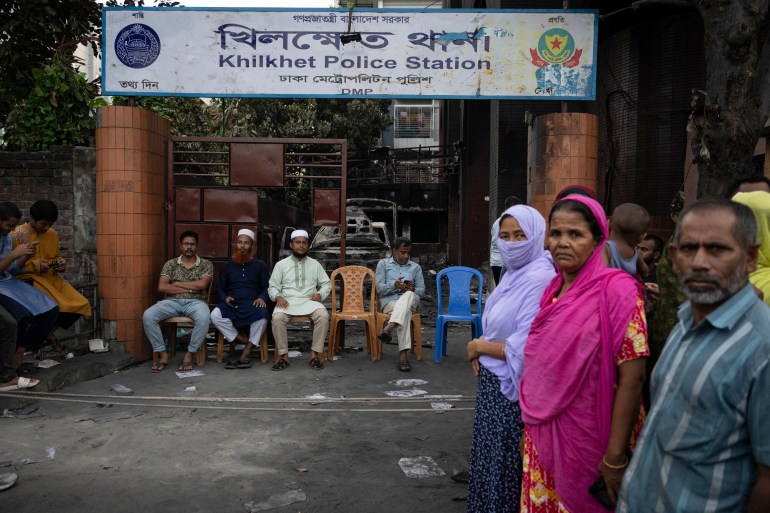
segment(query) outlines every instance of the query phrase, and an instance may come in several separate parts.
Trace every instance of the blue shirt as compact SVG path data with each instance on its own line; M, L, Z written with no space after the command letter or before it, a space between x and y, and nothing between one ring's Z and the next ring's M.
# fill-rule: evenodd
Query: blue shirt
M694 327L690 303L686 302L679 311L680 322L671 332L651 379L652 407L635 453L625 474L616 511L620 513L676 512L681 513L729 513L745 511L757 475L756 464L770 465L770 308L759 299L749 283Z
M12 235L9 233L4 236L0 235L0 262L7 257L13 249ZM11 279L13 274L18 274L23 271L23 267L18 265L18 259L15 259L9 266L0 276L0 281Z
M424 280L421 267L420 265L409 260L403 265L398 264L392 257L378 261L376 272L376 289L380 296L380 307L382 308L390 302L398 300L404 292L394 286L397 279L401 278L401 282L408 281L412 281L415 287L414 292L420 298L424 296L425 292Z

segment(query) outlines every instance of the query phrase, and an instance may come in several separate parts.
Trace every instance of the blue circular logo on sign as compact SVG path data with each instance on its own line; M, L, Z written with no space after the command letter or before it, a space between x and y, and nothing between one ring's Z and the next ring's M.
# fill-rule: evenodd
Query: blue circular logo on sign
M122 63L129 67L138 69L148 67L158 58L161 47L160 39L157 33L150 27L146 25L137 23L125 27L119 32L115 42L115 51L118 58Z

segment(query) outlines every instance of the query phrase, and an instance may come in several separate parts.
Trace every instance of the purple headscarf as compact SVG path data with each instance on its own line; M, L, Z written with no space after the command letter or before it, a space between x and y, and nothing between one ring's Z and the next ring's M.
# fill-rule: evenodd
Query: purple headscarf
M539 304L543 291L556 273L550 253L544 249L546 222L536 209L525 205L515 205L503 213L514 217L527 237L526 241L515 242L498 239L497 243L506 271L499 284L487 300L482 318L484 339L505 343L505 361L484 355L480 357L481 364L499 378L502 394L511 401L517 401L519 397L519 382L522 374L524 346L532 321L540 308Z

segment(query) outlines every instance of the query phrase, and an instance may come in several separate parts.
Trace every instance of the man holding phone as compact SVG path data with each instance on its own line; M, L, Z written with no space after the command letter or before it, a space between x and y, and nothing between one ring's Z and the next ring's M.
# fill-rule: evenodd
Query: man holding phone
M382 342L387 343L393 339L391 333L396 327L399 351L398 371L409 372L411 367L407 357L412 344L411 335L411 316L419 307L420 298L425 294L425 288L422 270L420 265L410 260L412 247L410 239L403 237L398 237L393 241L392 252L392 257L379 261L376 270L376 285L377 291L380 295L380 305L383 313L390 314L390 320L378 337Z
M17 227L13 234L14 247L30 243L37 244L37 253L26 262L23 273L19 274L17 278L30 284L49 297L59 305L59 315L56 321L56 326L66 329L73 325L81 316L91 316L91 307L89 301L69 284L62 274L66 269L66 260L60 255L60 242L58 234L52 226L57 221L59 212L55 202L43 199L35 202L30 208L28 222ZM49 341L56 341L52 332L47 337Z

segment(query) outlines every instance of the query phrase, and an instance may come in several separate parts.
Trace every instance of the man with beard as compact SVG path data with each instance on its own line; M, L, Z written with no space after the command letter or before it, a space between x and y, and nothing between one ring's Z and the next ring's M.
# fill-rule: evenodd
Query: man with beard
M162 372L169 365L169 360L160 326L160 322L171 317L178 316L190 317L195 321L187 351L178 370L189 371L193 369L193 358L203 343L208 330L210 317L207 294L213 275L213 266L210 261L200 258L197 254L198 233L187 230L180 235L180 245L181 255L166 262L162 269L157 290L167 297L146 310L143 315L144 330L151 343L153 352L153 364L150 372Z
M277 304L272 316L272 331L280 358L271 369L279 372L289 366L288 349L287 325L294 316L309 316L313 322L313 335L310 365L312 369L319 370L324 368L320 358L323 353L325 340L329 322L329 314L321 302L328 296L331 290L331 282L322 265L316 260L307 256L309 248L309 233L304 230L294 230L291 234L290 248L293 254L276 263L269 281L269 298Z
M675 270L689 300L680 307L678 314L680 321L671 333L652 376L652 407L638 445L624 477L617 512L770 512L770 437L766 434L770 420L770 309L757 296L748 280L748 274L756 268L758 255L756 219L749 208L726 200L703 200L688 206L680 215L673 244L669 248Z
M269 278L266 263L252 257L252 250L256 233L248 229L241 229L238 233L235 252L232 261L226 263L220 273L217 285L217 307L211 312L211 321L229 342L236 340L245 345L241 358L227 361L226 369L241 369L251 367L250 354L253 347L258 346L266 325L269 314L266 303L268 296L267 291ZM249 336L239 333L237 329L249 326Z
M419 308L420 298L425 295L425 288L421 265L410 260L412 248L410 239L403 237L398 237L393 241L392 252L392 257L379 261L376 270L376 285L377 291L380 295L380 304L382 312L390 315L389 322L378 336L382 342L389 343L392 339L391 331L397 329L399 352L399 359L397 365L397 369L402 372L410 372L411 368L407 356L412 344L411 335L411 324L412 314Z

